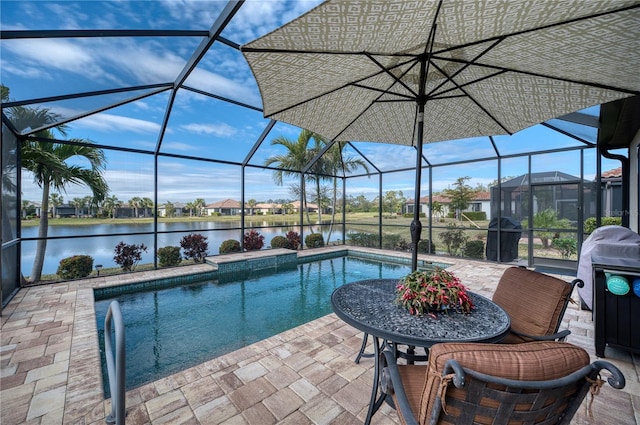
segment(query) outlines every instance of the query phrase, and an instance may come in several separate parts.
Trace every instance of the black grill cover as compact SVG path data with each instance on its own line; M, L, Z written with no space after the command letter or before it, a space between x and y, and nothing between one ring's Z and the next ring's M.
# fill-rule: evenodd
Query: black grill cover
M488 229L488 234L486 248L486 254L487 260L503 262L509 262L518 258L518 243L522 232L513 230L521 230L522 227L520 222L510 217L501 217L499 222L497 217L493 217L490 222ZM500 223L500 256L498 256L498 223Z

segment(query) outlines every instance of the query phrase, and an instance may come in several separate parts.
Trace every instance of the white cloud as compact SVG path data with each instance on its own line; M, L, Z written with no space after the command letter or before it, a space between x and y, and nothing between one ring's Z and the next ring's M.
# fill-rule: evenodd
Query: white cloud
M197 0L195 1L183 1L170 0L157 3L169 11L171 18L177 22L183 22L187 24L189 28L195 28L200 29L204 28L209 29L226 4L226 2Z
M7 61L3 61L2 65L3 73L11 74L27 79L39 79L50 80L51 76L41 68L37 66L33 66L23 65L16 66L16 65Z
M137 44L129 42L120 41L120 42L107 45L98 58L101 62L107 64L127 73L135 78L135 82L139 84L162 83L173 82L183 68L186 63L186 59L176 55L155 42L140 42Z
M213 135L221 137L229 137L235 135L237 131L235 128L225 123L215 124L204 124L193 123L189 124L181 125L180 128L192 133L203 135Z
M170 142L162 142L162 151L176 151L180 152L193 151L197 149L193 144L181 142L172 141Z
M23 61L27 66L71 72L91 79L105 80L119 83L119 79L105 70L98 59L100 49L91 49L92 44L87 45L86 41L80 40L48 39L24 39L22 40L14 40L10 43L3 43L3 49L7 49Z
M157 123L123 116L104 113L99 113L73 122L74 127L84 127L104 132L114 132L149 133L158 133L160 130L160 125Z
M213 72L203 69L200 67L194 70L187 80L186 84L198 89L225 97L237 100L253 105L261 105L261 99L257 92L253 87L245 86L243 82L235 81ZM248 74L248 68L245 68Z
M109 82L118 86L122 85L164 83L173 82L184 68L189 57L181 57L167 49L159 40L137 40L137 44L127 39L80 39L72 41L59 39L32 39L27 40L14 40L10 43L3 43L3 48L16 56L15 63L3 65L3 71L22 76L53 79L52 70L70 72L96 81ZM261 104L255 87L247 87L240 81L235 81L214 72L198 67L190 75L188 84L204 91L254 104ZM244 74L249 74L247 66L235 65L236 75L244 68ZM186 54L192 54L193 44Z
M368 143L364 144L362 150L359 143L355 141L354 145L378 168L382 170L390 170L407 167L414 167L416 162L416 150L410 147L380 143Z

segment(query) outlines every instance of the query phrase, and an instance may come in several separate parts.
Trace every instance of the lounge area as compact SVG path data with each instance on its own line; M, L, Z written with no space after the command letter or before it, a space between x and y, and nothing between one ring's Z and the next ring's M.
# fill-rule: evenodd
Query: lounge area
M492 366L492 351L496 343L529 341L539 327L564 339L581 360L571 363L556 353L550 366L542 355L528 353L523 375L565 378L556 366L606 360L623 373L626 384L617 390L603 370L570 421L574 425L640 425L640 277L639 200L640 128L640 0L539 2L519 1L294 0L143 2L2 1L0 71L2 94L1 174L2 253L0 296L0 424L47 424L406 425L405 416L393 407L388 365L396 359L405 372L415 359L421 374L413 381L412 406L421 405L434 343L486 343L490 348L477 357ZM126 411L114 413L103 370L105 324L98 307L103 294L155 297L157 314L162 284L186 297L161 301L180 317L170 335L185 336L177 342L145 328L134 336L138 352L122 354L162 363L155 342L205 353L211 360L187 363L183 350L170 374L130 388L124 394ZM441 265L458 279L466 298L417 315L413 305L399 307L396 281L410 271L438 270ZM250 274L263 269L292 270L297 280L281 291ZM571 302L541 307L551 291L530 289L529 273L556 281L555 295ZM219 333L198 335L223 347L193 348L185 330L198 329L195 322ZM352 299L361 302L375 319L351 320ZM213 303L193 282L219 290ZM323 312L299 323L297 311ZM351 253L353 262L375 261L362 268L345 266ZM231 352L219 337L223 329L235 345ZM383 356L375 356L382 340L391 345ZM281 318L278 328L266 324L268 316ZM587 288L573 285L576 277L588 280ZM333 297L348 285L341 305ZM130 315L129 322L153 322ZM253 320L250 338L243 326ZM402 339L385 338L408 330ZM532 323L536 314L549 324ZM151 344L139 335L155 334ZM428 356L414 357L416 347Z
M342 321L334 313L205 363L126 392L127 424L162 423L243 424L361 424L366 416L373 373L373 359L363 358L358 365L354 361L362 340L362 333ZM102 424L110 411L110 400L104 401L98 372L100 368L92 288L147 280L158 274L167 274L166 270L137 273L23 289L7 306L2 317L2 423L71 423ZM640 357L627 351L607 348L606 359L621 369L627 381L624 390L614 390L606 384L592 400L593 419L587 415L586 404L592 401L588 395L571 424L622 424L637 425L640 421ZM474 292L490 298L507 265L453 258L451 269ZM590 311L581 310L578 303L570 303L560 328L572 330L567 341L584 348L595 361L594 326ZM373 417L371 424L398 424L397 414L391 407L384 405ZM171 273L200 272L210 269L208 264L172 269ZM442 260L434 257L420 256L421 261ZM570 280L570 276L558 275L561 279ZM308 256L316 250L305 250Z

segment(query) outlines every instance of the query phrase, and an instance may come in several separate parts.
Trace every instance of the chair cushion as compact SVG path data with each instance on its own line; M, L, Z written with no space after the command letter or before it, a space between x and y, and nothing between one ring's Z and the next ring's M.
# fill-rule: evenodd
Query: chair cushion
M427 369L427 365L398 365L399 372L404 390L410 405L411 410L416 418L417 418L424 389ZM407 421L403 417L401 409L397 409L397 412L401 419L401 423L406 423ZM398 404L395 393L393 393L392 397L396 407Z
M419 423L428 423L437 396L442 374L446 361L450 359L455 359L464 367L486 374L506 378L520 380L547 380L559 378L574 372L589 364L590 360L588 353L582 348L568 343L552 341L538 341L520 344L490 344L468 343L443 343L434 345L430 350L427 374L419 410Z
M509 315L511 319L511 328L516 331L531 335L547 335L557 332L563 311L573 289L572 285L558 278L520 267L511 267L506 270L501 278L492 300L503 308ZM523 342L523 340L516 337L503 342Z

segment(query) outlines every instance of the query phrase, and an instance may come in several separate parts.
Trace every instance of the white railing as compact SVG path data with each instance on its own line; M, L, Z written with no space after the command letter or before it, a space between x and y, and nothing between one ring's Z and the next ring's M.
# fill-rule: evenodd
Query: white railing
M125 335L124 324L120 308L118 301L113 300L111 303L105 317L104 330L105 353L112 404L112 408L111 412L106 419L107 424L125 425ZM111 326L113 320L115 331L115 354L113 348Z

